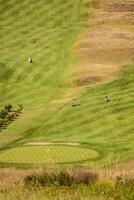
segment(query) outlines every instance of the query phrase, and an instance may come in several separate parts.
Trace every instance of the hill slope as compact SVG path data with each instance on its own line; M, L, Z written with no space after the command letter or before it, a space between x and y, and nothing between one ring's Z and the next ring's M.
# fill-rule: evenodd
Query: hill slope
M63 98L69 87L65 82L63 76L70 63L75 62L69 56L69 49L73 40L78 34L83 25L81 23L81 19L85 17L86 8L79 0L75 1L65 1L61 0L55 1L42 1L38 2L34 1L27 1L19 2L11 0L13 1L0 1L1 14L0 19L1 28L0 33L1 37L0 54L1 59L0 62L0 66L2 75L0 84L1 106L2 109L4 104L10 103L16 106L18 103L22 103L25 107L25 111L20 122L16 122L15 126L19 126L21 131L20 123L24 127L31 128L34 119L40 120L45 112L45 110L48 106L47 104L58 98ZM11 136L12 132L12 126L8 132L11 132L9 140L18 137L19 132ZM29 66L28 60L29 56L33 58L33 64ZM6 133L2 134L6 137ZM45 119L46 115L43 116Z
M133 23L134 1L114 1L110 0L105 3L105 1L75 1L71 0L45 1L40 0L38 3L33 0L24 1L20 3L14 0L5 2L0 0L1 8L0 23L2 27L0 31L1 37L0 61L5 70L0 82L1 103L1 107L7 103L11 103L15 105L19 103L24 104L25 108L22 116L13 123L4 131L0 135L0 146L5 148L17 146L30 141L73 142L80 142L84 147L98 151L99 157L95 160L98 162L108 161L113 162L117 159L122 160L133 159L133 135L134 127L132 123L134 119L133 114L134 110L133 105L134 96L133 81L134 77L133 68L133 49L134 25ZM71 106L71 98L79 96L80 106L74 107ZM111 100L108 104L103 100L106 95L110 96ZM30 55L33 59L33 64L29 65L27 60ZM84 164L90 164L87 160ZM124 66L121 71L121 66Z

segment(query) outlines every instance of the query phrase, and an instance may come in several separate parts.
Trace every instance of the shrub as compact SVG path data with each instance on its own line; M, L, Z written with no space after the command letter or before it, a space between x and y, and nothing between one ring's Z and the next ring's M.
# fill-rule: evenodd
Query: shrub
M24 179L24 185L28 186L26 185L32 186L36 185L44 187L47 185L53 185L64 186L68 186L68 187L73 185L74 184L81 184L79 183L87 184L91 184L97 181L98 179L98 175L95 173L79 170L76 171L74 171L73 175L70 175L69 173L65 171L61 171L57 174L52 174L44 173L39 175L35 174L26 176Z
M16 111L14 111L14 113L15 117L19 117L20 116L20 112Z
M48 185L69 186L73 185L73 179L71 175L64 171L63 171L58 174L51 174L49 175L48 173L44 173L39 175L35 174L26 176L24 179L24 185L27 186L40 186L44 187Z
M23 108L23 105L21 104L19 104L19 108L16 112L16 110L13 110L13 106L10 104L6 104L8 105L5 105L3 110L0 111L0 130L5 129L3 128L7 128L7 125L16 119L20 114Z
M65 171L61 171L60 173L55 176L53 176L54 180L54 183L60 186L69 186L73 185L74 181L72 176L68 173Z
M32 186L32 187L37 185L38 183L38 175L34 174L30 175L27 175L24 179L24 185L27 186Z
M0 113L0 117L1 119L5 119L7 115L7 111L5 110L1 110Z
M5 105L4 109L8 112L11 112L13 107L11 104L7 104L9 105Z
M53 177L51 176L47 173L42 173L44 174L38 175L37 180L38 178L38 185L42 186L43 187L47 186L45 185L49 185L53 184Z
M9 122L13 121L13 118L11 114L9 114L6 118L8 121Z
M4 123L2 119L0 119L0 129L4 124Z

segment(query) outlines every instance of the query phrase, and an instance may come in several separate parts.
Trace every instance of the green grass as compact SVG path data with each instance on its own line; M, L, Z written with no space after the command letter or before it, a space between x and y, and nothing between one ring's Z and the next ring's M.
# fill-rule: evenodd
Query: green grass
M96 151L84 148L79 147L59 146L38 146L40 147L34 146L30 146L28 147L23 147L15 148L8 150L5 151L0 154L0 163L7 163L26 164L46 164L44 165L56 164L60 163L60 164L64 163L68 164L67 163L75 162L73 163L81 162L87 160L91 160L96 158L97 156L98 158L98 154Z
M47 113L46 109L50 107L49 103L50 103L58 98L63 98L67 91L70 91L70 85L66 84L67 78L65 78L67 69L69 65L76 62L69 56L69 51L75 38L84 27L83 22L86 18L85 14L87 11L84 3L79 0L74 1L72 0L67 1L62 0L46 1L41 0L37 2L33 0L25 0L21 2L15 1L14 0L3 2L5 1L0 0L0 23L1 27L0 32L1 37L0 44L0 70L3 74L0 78L0 94L1 98L0 105L1 108L9 102L15 106L19 103L21 103L26 107L22 117L15 125L16 129L18 127L25 132L24 134L18 130L14 130L14 125L9 128L8 133L4 132L0 139L0 145L2 146L22 136L30 134L34 121L40 124L41 118L45 119ZM28 59L31 55L33 59L33 64L29 66ZM29 127L30 131L23 130Z
M73 40L80 30L82 26L81 25L80 20L84 14L81 9L82 4L80 0L72 1L74 0L66 1L61 0L47 1L48 0L43 1L41 0L37 2L33 0L31 0L20 2L12 0L5 2L1 0L0 2L1 6L0 19L1 28L0 32L1 38L1 46L0 50L1 60L1 66L5 66L5 71L12 69L13 73L9 73L8 79L4 76L0 86L0 94L3 98L1 100L1 105L9 101L9 98L14 105L21 101L25 105L26 109L41 108L52 99L54 99L59 86L63 82L62 76L71 61L69 57L69 49ZM28 65L28 57L33 57L33 65Z
M122 161L133 159L134 152L133 148L134 144L134 122L134 108L133 104L134 100L134 89L133 85L134 75L133 69L134 65L126 65L119 74L118 78L110 83L108 83L83 90L79 98L80 106L73 108L70 102L66 103L66 99L74 96L77 87L71 83L71 77L69 77L70 72L77 63L70 55L71 49L76 37L86 28L84 22L87 18L87 9L83 1L77 0L55 0L51 1L47 0L43 1L28 0L20 1L14 0L6 1L0 0L0 33L1 37L0 42L0 72L4 75L0 76L0 109L6 104L12 103L15 107L18 103L22 103L25 107L22 116L13 123L7 129L0 133L0 146L1 150L19 146L24 143L31 141L74 142L80 142L84 147L89 148L89 153L91 148L100 154L96 162L103 164L110 162L115 163L117 160ZM107 103L103 100L106 95L110 96L111 101ZM33 64L30 66L27 60L30 55L33 59ZM11 149L9 152L15 150ZM63 102L62 104L57 102Z
M77 107L73 108L70 104L55 112L48 114L47 118L41 120L39 126L38 122L34 124L32 128L26 131L30 134L25 137L15 142L10 144L11 147L23 143L30 141L42 141L65 142L80 142L89 149L93 149L99 152L98 163L105 164L109 162L114 163L118 161L123 161L133 159L133 147L134 143L133 132L134 128L133 123L134 118L133 115L134 110L133 105L133 98L134 100L133 91L133 65L129 66L125 66L120 74L119 78L111 83L89 89L80 97L79 101L81 105ZM111 102L107 103L104 101L104 97L107 93L111 97Z

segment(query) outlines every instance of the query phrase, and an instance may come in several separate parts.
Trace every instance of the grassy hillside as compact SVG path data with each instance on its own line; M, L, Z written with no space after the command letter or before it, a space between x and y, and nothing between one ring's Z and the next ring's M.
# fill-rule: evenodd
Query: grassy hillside
M83 17L84 13L81 13L81 4L79 0L75 1L75 3L72 1L38 1L40 2L32 1L22 1L21 3L11 0L13 1L0 1L1 17L0 15L1 31L1 47L0 51L1 57L1 69L2 73L1 82L1 106L3 103L8 103L10 98L11 103L18 104L16 103L21 102L25 105L26 109L35 107L36 108L41 108L55 96L57 89L62 83L62 75L70 62L68 49L70 48L72 40L73 40L80 30L81 25L79 20ZM28 65L28 58L33 57L33 65Z
M0 33L1 37L0 62L1 75L0 88L0 94L1 98L0 105L2 109L4 104L10 103L15 106L19 103L21 103L26 107L21 120L14 125L18 127L23 131L21 127L31 129L35 119L39 123L41 119L46 117L45 110L51 108L48 104L58 98L65 98L64 95L70 96L67 91L70 85L66 84L69 80L63 77L67 69L69 64L74 62L76 62L69 57L69 50L75 37L78 35L83 26L82 23L86 16L86 8L83 2L79 1L65 1L61 0L55 1L26 1L28 0L20 2L12 1L0 1L0 10L1 8L0 17L0 22L1 26ZM20 137L19 132L16 133L12 127L9 128L10 135L6 142L8 142L14 138ZM33 64L29 66L28 60L29 56L33 58ZM5 138L8 136L4 133ZM56 109L54 105L52 109ZM29 134L26 130L25 134ZM3 139L1 137L1 144Z
M6 1L0 0L0 23L1 27L0 32L1 37L0 42L0 92L1 98L0 105L1 109L5 104L11 103L15 106L21 102L24 106L24 110L21 116L6 129L0 133L0 144L1 150L7 150L0 153L0 162L2 166L13 162L10 159L18 147L18 152L21 145L30 142L75 142L79 143L81 147L88 149L88 152L94 152L99 156L90 158L86 153L84 158L69 162L72 164L77 164L88 165L92 162L104 164L133 159L134 131L133 118L134 109L133 105L134 97L133 81L134 77L133 66L133 35L134 25L132 21L134 10L130 9L129 0L125 4L120 0L118 3L111 0L106 3L104 1L72 0L67 1L63 0L49 0L42 1L26 0L19 2L14 0ZM71 107L72 98L78 98L79 106ZM28 57L33 57L33 64L28 64ZM107 94L110 98L110 102L104 102ZM21 160L15 160L14 162L21 164ZM37 155L41 151L38 147ZM14 149L8 150L8 148L17 147ZM72 152L75 151L75 147L68 147L73 148ZM8 154L9 161L5 159ZM32 148L26 147L26 151ZM68 152L65 148L63 151Z

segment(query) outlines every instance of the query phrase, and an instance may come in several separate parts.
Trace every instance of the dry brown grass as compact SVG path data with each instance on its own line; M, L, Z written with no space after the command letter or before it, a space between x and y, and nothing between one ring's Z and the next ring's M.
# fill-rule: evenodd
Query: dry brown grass
M132 0L107 0L105 4L104 4L102 0L102 3L103 9L108 12L134 12L134 1Z
M79 49L77 50L79 55L85 57L89 62L100 63L105 64L103 63L112 64L117 64L117 63L121 64L130 62L134 60L134 34L129 32L118 29L117 29L110 27L100 26L102 27L95 27L87 33L84 39L79 44Z
M134 5L134 1L113 0L109 0L105 1L104 0L100 0L100 4L99 7L93 9L92 15L92 19L88 21L90 27L89 30L79 36L75 42L74 46L73 56L82 60L84 62L77 68L75 73L76 77L74 81L76 82L78 86L83 86L93 84L98 84L105 81L112 79L116 73L121 65L131 63L134 61Z
M95 182L98 178L102 180L116 179L116 177L121 177L134 178L134 161L128 161L130 162L120 164L116 163L118 164L112 168L107 167L105 168L100 168L97 166L96 166L89 168L83 169L79 168L75 168L71 170L69 168L68 172L75 177L76 182L80 182L84 180L85 182L90 181ZM46 170L46 169L41 168L35 169L26 169L24 170L12 168L6 169L0 169L0 191L2 191L6 189L19 187L23 186L24 182L23 181L26 176L34 174L42 174L45 172L50 173L54 173L52 172L58 173L61 169L54 167L51 166L51 168Z
M21 170L13 168L6 169L6 168L4 169L0 169L0 190L2 190L10 188L14 188L19 187L23 185L23 180L26 175L30 175L34 173L39 174L43 172L45 170L41 169L31 169Z

